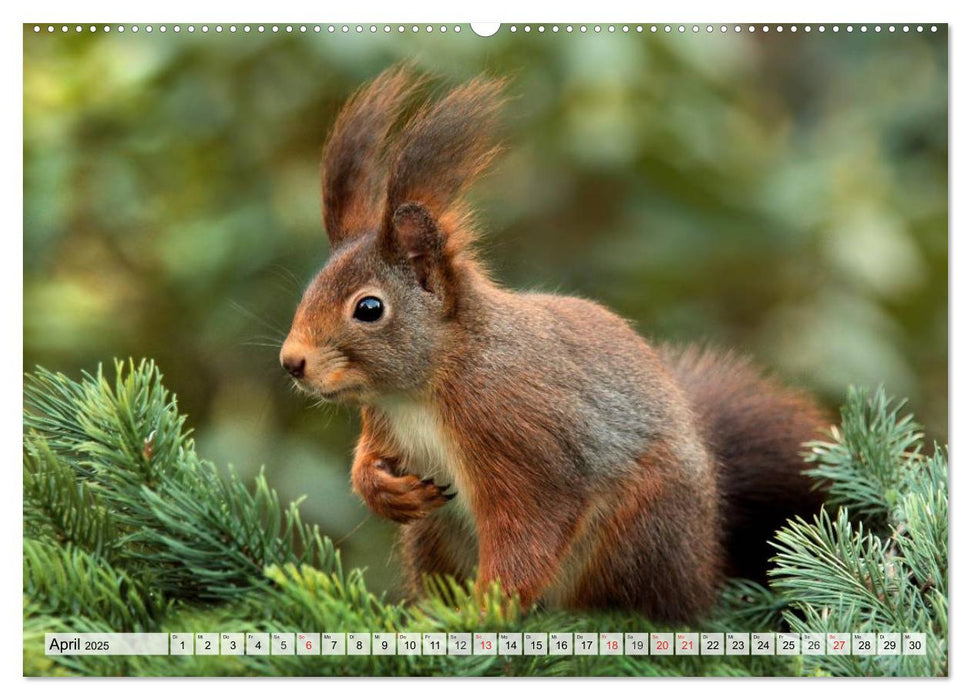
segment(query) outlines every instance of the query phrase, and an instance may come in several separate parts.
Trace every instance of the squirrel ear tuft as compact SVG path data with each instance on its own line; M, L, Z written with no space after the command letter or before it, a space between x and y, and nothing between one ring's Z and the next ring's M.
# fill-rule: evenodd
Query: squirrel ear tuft
M421 287L427 291L433 292L431 278L443 262L444 244L444 237L432 214L421 204L409 202L398 206L392 217L392 228L395 248L402 253L409 262Z
M411 76L408 66L394 66L380 74L376 79L356 92L341 109L324 148L321 166L324 223L333 250L345 242L379 226L382 215L381 199L386 188L387 177L383 157L392 127L403 111L410 96L421 85L421 80Z
M391 218L409 203L420 202L446 234L451 249L466 241L452 237L456 223L468 224L464 196L469 186L490 164L500 150L495 138L500 112L504 102L502 81L479 77L455 88L439 100L427 103L405 123L393 140L388 156L389 170L382 228L386 231L392 227Z

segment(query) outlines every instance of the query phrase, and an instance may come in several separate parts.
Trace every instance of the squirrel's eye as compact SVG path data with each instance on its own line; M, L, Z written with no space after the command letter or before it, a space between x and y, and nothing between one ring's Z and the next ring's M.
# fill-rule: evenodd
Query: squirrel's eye
M370 323L379 320L383 314L384 307L382 301L376 297L369 296L361 299L356 306L353 315L354 318L360 321Z

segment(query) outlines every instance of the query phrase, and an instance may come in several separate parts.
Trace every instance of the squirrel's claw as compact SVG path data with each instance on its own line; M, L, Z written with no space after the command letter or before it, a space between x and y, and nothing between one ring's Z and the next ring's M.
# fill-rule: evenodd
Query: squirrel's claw
M453 499L455 494L445 494L452 484L441 486L435 485L433 477L423 478L413 474L398 474L394 468L397 464L396 460L377 459L373 460L371 469L362 472L363 478L359 476L355 483L355 489L362 497L370 508L378 515L401 523L405 523L424 518L433 511Z

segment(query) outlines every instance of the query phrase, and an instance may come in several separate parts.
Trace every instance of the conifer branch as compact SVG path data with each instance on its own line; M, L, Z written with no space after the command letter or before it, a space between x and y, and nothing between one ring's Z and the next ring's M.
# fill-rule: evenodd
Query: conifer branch
M471 632L478 631L647 632L668 630L624 611L571 613L535 609L525 613L496 586L479 593L471 583L433 576L426 580L426 598L414 603L392 601L369 591L361 570L345 571L333 543L301 519L298 502L283 506L262 472L251 484L197 456L189 428L153 362L116 363L113 381L100 370L76 380L39 369L25 383L24 487L24 673L30 675L730 675L863 674L940 675L947 674L947 455L942 447L924 456L920 426L884 393L851 390L832 441L809 443L810 474L829 489L831 507L809 522L793 521L774 539L777 555L769 589L748 581L729 581L719 607L697 631L926 631L927 656L716 657L606 656L438 657L432 656L46 657L42 649L45 631L359 632L364 631Z

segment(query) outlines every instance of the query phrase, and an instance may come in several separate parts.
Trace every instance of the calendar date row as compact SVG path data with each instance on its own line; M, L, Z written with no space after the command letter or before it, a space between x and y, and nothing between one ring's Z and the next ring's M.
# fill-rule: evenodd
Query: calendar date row
M315 633L288 632L210 633L173 632L132 634L118 633L47 633L45 641L47 655L201 655L300 656L437 655L442 656L499 655L507 656L554 655L702 656L839 655L876 656L926 655L927 634L911 632L860 633L690 632L649 633L591 632L477 632L455 633L381 632Z

